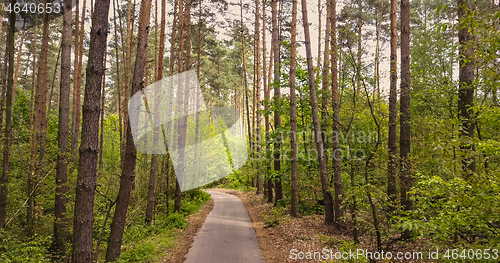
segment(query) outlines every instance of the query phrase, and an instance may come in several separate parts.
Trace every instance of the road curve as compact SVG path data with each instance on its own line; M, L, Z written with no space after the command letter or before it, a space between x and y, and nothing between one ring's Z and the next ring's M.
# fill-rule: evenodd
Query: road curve
M207 191L214 200L215 205L213 209L207 217L205 222L195 237L192 247L187 254L185 263L237 263L241 262L254 263L265 263L257 242L255 231L252 226L252 222L242 201L236 196L229 194L211 190Z

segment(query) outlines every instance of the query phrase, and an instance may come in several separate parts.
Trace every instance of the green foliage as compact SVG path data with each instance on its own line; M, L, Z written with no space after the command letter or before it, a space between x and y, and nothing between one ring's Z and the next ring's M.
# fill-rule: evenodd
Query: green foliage
M183 215L179 213L172 213L166 218L166 222L169 228L174 228L183 229L187 228L188 224L185 219Z
M33 240L26 242L20 242L7 237L4 231L0 232L2 242L0 248L2 252L0 255L0 261L7 263L27 262L40 263L51 262L49 255L49 250L52 238L52 236L36 236Z
M282 221L283 220L287 218L286 212L285 209L278 207L274 207L276 208L272 208L272 214L270 215L263 215L265 228L266 227L273 227L279 225Z

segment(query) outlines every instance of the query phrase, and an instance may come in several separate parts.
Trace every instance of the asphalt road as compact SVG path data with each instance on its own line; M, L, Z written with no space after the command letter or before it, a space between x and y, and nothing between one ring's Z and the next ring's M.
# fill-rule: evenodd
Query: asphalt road
M254 263L264 263L265 261L259 248L255 232L252 226L252 222L242 201L236 196L216 191L206 191L211 194L215 204L214 208L207 217L205 222L195 237L192 247L187 254L185 263L237 263L241 262Z

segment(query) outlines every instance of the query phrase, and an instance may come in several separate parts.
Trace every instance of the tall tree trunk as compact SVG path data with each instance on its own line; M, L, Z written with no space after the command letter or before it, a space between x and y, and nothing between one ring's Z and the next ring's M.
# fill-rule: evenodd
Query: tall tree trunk
M178 16L179 30L179 34L178 63L178 73L182 73L184 69L183 62L183 56L184 34L183 23L184 25L183 16L184 0L179 0L179 9ZM185 143L185 138L182 132L184 124L184 118L177 121L177 131L181 133L181 136L178 137L178 155L179 153L178 165L180 173L176 171L179 178L182 178L184 169L184 153L185 149L183 146ZM174 212L180 212L182 195L181 188L177 179L176 184L175 200L174 207ZM185 101L184 95L182 92L183 90L178 86L177 95L177 110L179 113L183 110L182 108Z
M302 6L302 14L304 31L305 37L306 55L308 71L308 84L310 93L312 114L313 123L315 135L317 155L319 160L319 169L325 208L325 224L332 224L334 220L332 201L332 197L330 191L331 189L328 180L328 174L323 143L321 136L321 126L319 118L318 107L315 85L314 69L313 67L311 47L309 24L307 13L307 0L301 0Z
M400 161L401 203L405 210L412 210L412 203L410 198L407 193L410 189L412 184L411 174L410 149L410 37L409 8L409 0L401 0L401 68L400 113Z
M269 109L270 97L270 90L267 69L266 70L267 65L266 60L266 35L267 31L266 24L266 0L262 0L262 9L263 7L262 16L263 16L262 21L262 33L263 45L262 50L263 56L262 65L263 71L264 97L264 109L267 113ZM270 149L270 144L269 133L270 129L269 114L265 114L265 141L266 149L265 156L268 156ZM266 183L267 183L267 189L268 201L272 203L273 187L273 181L269 178ZM270 165L269 162L266 166L266 175L270 175Z
M35 137L33 141L35 142L35 155L31 157L35 157L35 170L31 172L34 176L31 186L35 185L37 180L44 174L46 143L46 124L47 84L47 66L49 42L49 37L50 13L44 13L43 18L44 23L43 26L43 30L42 43L38 67L38 74L36 92L34 120ZM27 233L27 237L32 237L35 233L35 227L34 214L33 214L28 218ZM36 203L36 189L33 188L29 196L31 202ZM47 0L43 2L46 4Z
M379 97L380 97L380 65L380 42L381 28L383 17L383 10L384 4L382 1L380 8L377 21L376 34L376 40L375 61L375 70L374 74L375 78L375 89L373 92L373 98L375 99Z
M126 143L126 134L128 127L126 126L130 123L126 120L128 120L128 105L129 99L131 95L130 90L132 66L132 51L133 29L133 25L134 23L132 11L132 0L128 0L127 5L127 17L126 24L127 22L126 40L125 63L124 67L125 73L124 79L125 85L124 85L123 108L123 126L124 132L124 141L121 142L122 152L121 158L124 158ZM135 9L135 3L133 8Z
M291 149L291 215L294 217L298 217L299 213L298 200L298 174L297 165L298 167L297 158L297 129L295 88L296 76L296 46L297 24L297 0L292 0L292 13L291 36L291 45L290 72L290 109Z
M331 21L331 0L326 0L327 4L327 13L325 29L325 43L324 52L323 67L321 70L321 83L322 89L320 93L321 95L321 122L322 130L321 134L324 144L325 152L328 152L327 133L327 116L328 112L327 109L328 97L327 99L328 91L328 72L330 68L330 54L331 56L330 47L330 43L331 27L330 29ZM328 165L328 155L325 155L326 162ZM318 69L322 68L318 63Z
M396 30L397 22L397 13L396 0L391 0L391 9L390 18L391 22L390 53L390 83L389 106L388 149L389 149L388 156L388 178L387 193L389 200L394 206L397 196L396 182L397 164L396 132L397 112L397 28Z
M75 39L78 43L78 51L75 51L75 66L74 72L75 78L73 93L73 107L71 141L71 150L73 162L76 163L77 157L78 144L80 135L80 123L81 101L81 93L82 75L83 45L83 41L85 29L86 0L83 0L83 6L81 19L79 32L79 36L75 33ZM75 49L77 49L76 44L75 45ZM78 60L76 57L78 55ZM75 19L78 20L78 17Z
M103 159L104 139L104 127L105 107L105 85L106 71L105 71L102 78L102 88L101 95L100 116L100 132L98 156L98 169L101 170L103 169ZM104 65L106 65L107 55L107 53L105 53L104 61Z
M62 42L61 40L61 44L59 47L58 54L56 60L52 77L52 81L49 94L48 95L47 109L48 113L46 116L46 120L47 124L50 118L50 112L52 108L52 99L54 92L55 86L55 82L57 75L59 67L59 62L61 54L62 48Z
M242 30L241 30L242 52L242 56L244 84L245 94L244 92L245 102L246 111L247 129L249 145L250 152L254 151L253 150L252 139L251 134L250 111L249 107L248 84L247 75L246 58L245 47L246 45L244 33L243 27L244 29L243 17L242 12L243 14L243 5L242 0L240 0L240 21ZM262 192L262 186L257 185L257 194L261 194Z
M120 61L118 49L118 37L117 28L118 26L116 22L117 19L116 14L116 10L115 0L113 0L113 6L114 26L113 24L114 29L115 51L116 60L116 64L117 70L116 68L117 94L117 112L119 124L120 152L120 156L122 156L122 149L123 133L122 122L123 124L122 115L122 102L121 104L122 97L121 90L122 92L121 80ZM121 28L121 20L120 22L120 30ZM122 37L123 39L123 35L122 33ZM122 54L123 56L123 51Z
M321 35L322 25L322 11L323 9L321 4L321 0L318 0L317 4L318 14L318 45L317 64L318 72L324 73L323 72L324 69L321 68L321 41L322 33ZM329 24L328 17L328 6L327 9L327 16L326 23L325 28L326 26L326 30L328 30L328 22ZM327 0L327 5L329 4L329 0ZM326 43L325 41L325 45L329 45ZM326 40L326 35L325 38Z
M69 99L71 80L71 52L72 30L72 0L65 0L63 7L64 11L63 18L63 30L61 48L61 61L59 101L58 143L57 167L56 176L55 210L54 233L53 247L56 255L62 259L66 254L66 241L67 237L66 220L66 208L67 200L66 196L67 190L67 164L69 136Z
M358 0L358 10L356 22L357 34L357 51L356 58L357 56L356 75L356 86L357 92L356 94L359 98L361 95L361 88L362 68L363 70L362 61L362 30L363 22L362 18L363 10L363 5L362 0Z
M255 28L254 37L255 55L254 53L255 61L255 96L254 107L256 111L256 126L254 130L255 134L257 157L257 183L260 187L263 183L261 168L261 120L260 95L261 91L260 87L261 83L260 68L260 13L259 0L255 0ZM268 189L268 201L272 202L272 190Z
M13 94L13 103L15 100L15 95L18 79L18 75L21 62L22 58L22 53L24 42L26 30L25 29L25 21L23 21L23 31L21 35L19 48L18 51L15 67L14 71L14 75ZM1 29L0 31L1 33Z
M30 113L30 137L29 141L30 147L30 172L28 173L27 192L28 199L27 206L27 224L31 226L31 219L33 218L34 210L34 200L32 197L34 190L34 172L36 169L36 147L35 118L35 104L36 82L36 69L35 71L37 49L38 37L38 18L35 21L34 33L33 50L33 58L32 67L33 73L31 87L31 96L30 100L31 104Z
M127 117L126 145L122 163L122 171L115 212L111 226L111 231L106 254L106 261L109 262L115 261L119 258L120 254L128 207L133 184L135 177L135 173L137 154L131 130L130 120ZM142 0L140 10L137 46L137 53L133 78L132 91L133 95L144 88L144 68L147 57L147 49L151 7L151 0Z
M474 39L472 34L473 29L466 24L473 8L473 3L468 0L457 0L458 7L459 31L459 43L461 48L459 50L460 63L459 74L459 89L458 112L458 116L461 122L461 128L460 132L461 142L460 148L462 157L462 169L466 179L468 179L476 169L475 161L473 156L474 146L472 139L474 136L475 125L474 116L474 89L473 82L475 78L474 67L475 62L473 57L475 52L473 43Z
M4 137L3 169L0 180L0 227L5 229L6 219L6 212L8 193L8 186L10 170L10 148L12 129L12 102L14 66L14 41L16 13L11 11L9 19L9 36L8 53L9 51L7 82L6 106L5 113L6 111L5 139ZM15 6L16 0L12 0L11 4Z
M89 58L86 71L85 94L84 98L81 141L76 192L74 221L72 262L76 263L93 261L93 242L94 200L96 187L98 135L95 131L99 129L99 121L102 77L105 71L104 58L107 44L108 22L108 17L110 4L110 0L100 0L95 3L95 13L92 20L92 25L90 35L90 41Z
M340 118L339 116L340 108L338 92L338 72L337 68L338 58L337 37L336 19L336 0L331 0L330 9L331 7L330 16L331 20L330 25L331 28L330 33L330 41L332 58L331 59L331 71L332 93L333 124L332 125L333 134L339 135L340 130L339 125ZM333 171L333 180L335 193L334 194L334 213L335 221L338 222L343 215L342 209L341 211L343 191L341 174L340 151L340 147L339 136L336 136L336 138L333 142L332 147L333 155L332 153Z
M280 101L281 97L280 92L280 77L279 72L280 68L279 65L280 61L278 32L277 3L278 0L271 0L272 16L272 47L274 55L274 77L273 81L274 85L274 98L277 104L276 107L280 108L281 104ZM280 152L281 148L281 136L277 136L274 140L274 151L273 155L274 163L274 170L279 173L281 170L281 156ZM282 190L281 176L277 176L274 181L275 191L275 206L277 203L277 201L283 199ZM281 124L281 117L279 111L274 111L274 122L275 130L277 131Z
M155 195L156 183L158 160L158 155L154 154L152 158L151 163L151 168L149 181L148 196L148 200L146 216L146 222L149 223L153 220L155 200ZM161 0L161 18L160 39L158 55L157 70L156 80L157 82L163 79L163 61L164 57L163 55L165 48L165 35L166 23L165 12L166 0ZM157 135L160 133L159 129L156 129L154 138L153 138L155 146L159 139ZM154 117L155 118L154 122L157 123L160 117L159 114L155 114ZM156 98L160 97L155 95L155 99ZM158 106L157 102L154 103ZM158 85L156 88L160 88Z

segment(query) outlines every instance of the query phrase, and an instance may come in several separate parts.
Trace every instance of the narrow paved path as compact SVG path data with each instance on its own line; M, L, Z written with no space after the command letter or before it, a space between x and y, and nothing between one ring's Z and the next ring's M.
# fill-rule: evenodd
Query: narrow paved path
M206 191L212 195L215 205L202 227L198 232L192 247L187 254L185 263L237 263L241 262L254 263L265 263L258 245L255 232L252 226L252 222L242 201L236 196L216 191Z

